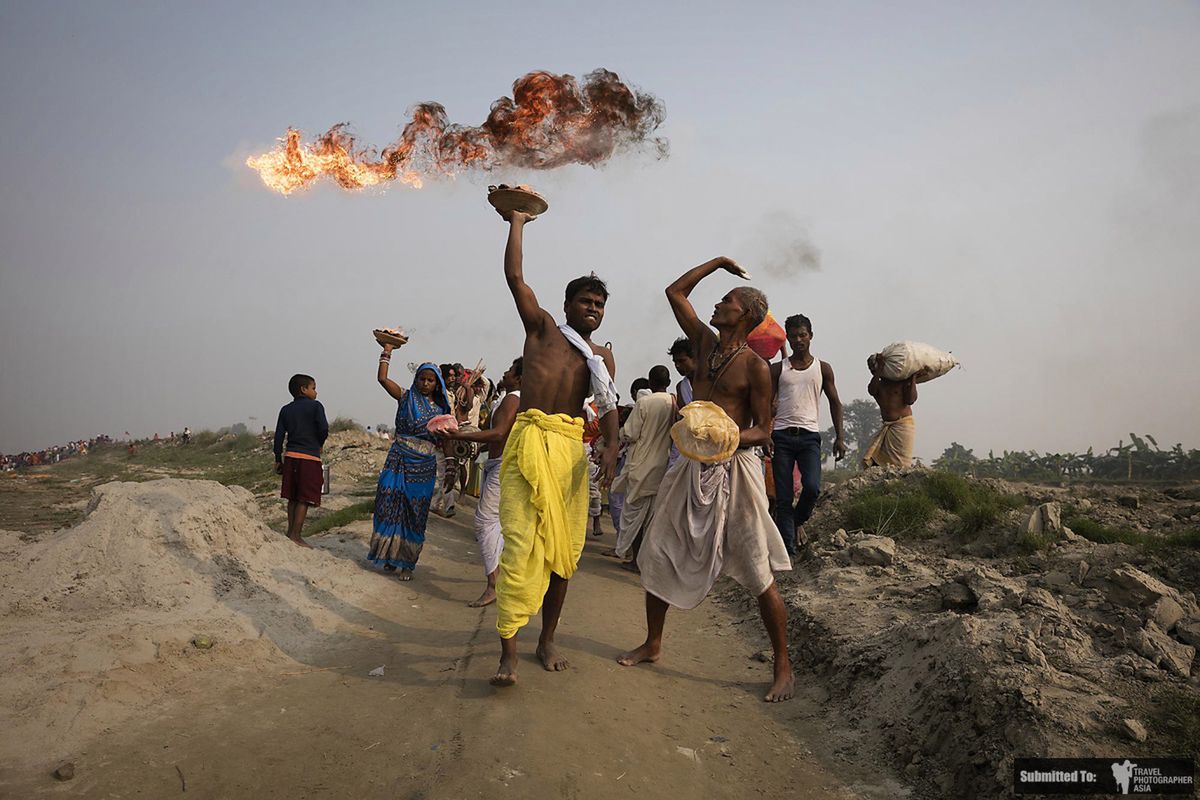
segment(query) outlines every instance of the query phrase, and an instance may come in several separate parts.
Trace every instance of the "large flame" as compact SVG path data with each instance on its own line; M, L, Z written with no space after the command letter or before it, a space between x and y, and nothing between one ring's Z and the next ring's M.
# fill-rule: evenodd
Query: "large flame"
M629 87L614 73L601 68L586 75L581 86L573 76L540 71L527 74L514 83L512 96L495 101L485 122L476 128L449 123L444 106L431 102L417 104L399 139L377 155L373 149L359 147L344 123L336 125L309 145L301 141L301 133L291 127L275 149L246 160L268 187L285 195L306 187L325 175L346 189L358 189L396 180L420 189L424 178L453 176L469 169L491 170L502 167L549 169L572 163L598 165L620 150L648 148L659 158L667 156L667 140L652 135L665 118L664 105L656 97Z

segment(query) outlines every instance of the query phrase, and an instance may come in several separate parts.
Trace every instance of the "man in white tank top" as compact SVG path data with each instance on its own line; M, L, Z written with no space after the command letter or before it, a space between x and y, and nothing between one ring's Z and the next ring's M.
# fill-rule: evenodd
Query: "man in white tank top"
M811 321L805 315L794 315L786 319L785 329L792 354L787 360L770 364L775 394L775 412L772 436L773 449L772 468L775 486L775 521L789 554L795 556L797 547L797 531L810 517L820 490L821 446L819 403L821 392L827 396L836 436L834 446L835 460L845 457L842 405L836 390L833 370L829 364L815 358L810 351L812 335ZM798 503L793 509L794 490L793 472L798 465L801 476L801 491Z

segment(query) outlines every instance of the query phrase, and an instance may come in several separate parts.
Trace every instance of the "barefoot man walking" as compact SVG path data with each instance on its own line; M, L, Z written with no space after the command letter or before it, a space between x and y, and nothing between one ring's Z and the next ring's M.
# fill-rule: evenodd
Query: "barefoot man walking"
M604 437L611 446L605 448L601 466L601 484L611 483L615 464L618 429L614 360L609 349L591 343L590 336L601 324L608 295L606 285L593 274L572 280L566 287L564 308L567 324L558 326L523 278L523 228L532 218L522 212L500 212L510 225L504 260L505 276L525 330L520 406L504 452L501 468L500 517L504 543L497 582L497 626L503 652L492 685L509 686L517 681L517 632L544 605L543 626L536 653L547 671L561 671L569 665L554 646L554 636L571 576L575 570L585 542L588 513L588 465L582 440L584 399L593 395Z
M690 610L701 603L721 573L731 576L757 596L760 612L775 653L773 682L763 699L769 703L791 699L795 684L787 648L787 612L776 587L773 572L789 570L792 566L769 513L761 462L751 449L770 442L772 389L768 364L746 346L747 336L767 314L766 296L750 287L734 288L717 303L710 321L717 333L701 322L687 297L701 280L722 268L737 277L749 277L734 261L721 257L691 269L665 291L678 323L691 342L697 360L692 382L695 400L709 400L738 426L738 447L730 458L710 465L683 456L669 469L660 486L656 509L638 558L646 600L647 638L639 648L621 655L617 662L626 666L659 660L665 618L669 605Z

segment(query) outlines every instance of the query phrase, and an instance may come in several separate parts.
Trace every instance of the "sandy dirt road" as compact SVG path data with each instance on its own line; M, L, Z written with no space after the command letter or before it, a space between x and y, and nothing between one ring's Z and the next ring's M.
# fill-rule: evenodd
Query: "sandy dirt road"
M452 521L431 517L428 541L414 582L393 584L363 608L328 599L344 622L344 628L301 657L294 669L253 680L208 672L197 675L197 692L162 705L156 717L125 723L89 745L75 758L77 777L61 784L45 775L6 775L0 786L4 798L53 796L99 798L457 798L496 797L613 798L884 798L905 794L885 773L830 752L836 737L820 721L821 688L799 673L797 698L787 704L767 705L760 699L770 680L770 665L749 658L766 644L756 620L738 621L710 601L694 611L669 615L664 658L657 666L620 667L615 654L642 641L642 594L635 576L598 554L614 536L591 539L571 588L557 640L572 666L564 673L546 673L533 655L540 624L536 619L522 634L520 683L512 689L496 689L487 684L499 658L493 608L466 608L483 586L467 506ZM312 540L338 557L359 561L363 556L370 523L358 523ZM367 672L381 665L386 675L370 678Z

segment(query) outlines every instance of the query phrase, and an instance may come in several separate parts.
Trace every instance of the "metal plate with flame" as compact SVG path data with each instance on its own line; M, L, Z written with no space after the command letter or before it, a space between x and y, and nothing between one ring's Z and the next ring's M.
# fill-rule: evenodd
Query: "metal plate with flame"
M548 202L539 194L527 186L509 186L503 184L496 186L489 186L488 200L498 211L520 211L535 217L540 215L548 210Z

